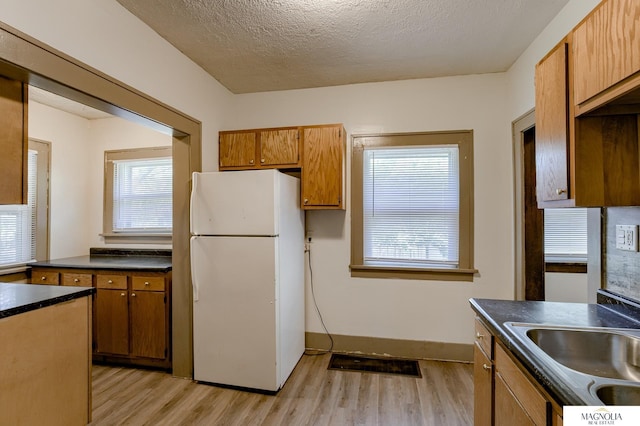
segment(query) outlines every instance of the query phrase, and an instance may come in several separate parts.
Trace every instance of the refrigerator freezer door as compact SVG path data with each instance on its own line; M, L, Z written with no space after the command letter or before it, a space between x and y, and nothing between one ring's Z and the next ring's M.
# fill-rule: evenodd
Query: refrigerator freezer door
M278 235L278 200L280 196L279 173L276 169L265 170L194 173L191 200L191 235L230 235L271 236Z
M192 278L198 294L198 300L194 302L194 379L202 381L272 391L277 391L281 386L278 361L278 301L276 297L278 290L277 251L278 237L191 237L191 250L194 274Z

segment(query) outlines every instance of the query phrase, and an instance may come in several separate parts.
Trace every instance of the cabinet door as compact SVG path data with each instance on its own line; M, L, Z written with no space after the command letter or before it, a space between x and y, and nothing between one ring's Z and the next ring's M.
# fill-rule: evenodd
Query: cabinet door
M537 65L535 76L536 104L536 126L535 133L537 195L538 203L546 201L564 200L568 198L568 185L569 181L568 168L569 118L567 98L567 59L568 47L567 43L561 43L553 52Z
M495 380L495 426L510 426L514 425L523 426L535 426L534 421L529 417L524 409L520 404L500 375L496 373Z
M164 359L166 355L167 344L166 333L167 327L165 311L165 292L143 291L133 291L131 294L131 353L133 356Z
M636 0L606 0L586 20L574 30L573 35L574 56L575 104L577 105L587 100L640 70L640 33L637 29L640 18L640 2Z
M129 354L129 318L127 290L97 289L95 301L95 320L96 324L95 331L96 353L113 354L118 354L125 355Z
M493 367L492 363L482 350L477 342L474 346L474 426L488 426L492 425L493 409L492 403L493 379Z
M257 166L255 162L256 154L256 133L253 131L245 132L220 132L219 141L219 165L221 170L227 168L253 168Z
M301 183L302 187L302 209L325 208L342 209L344 205L343 200L344 145L345 139L344 131L341 125L335 126L309 127L303 129L303 162Z
M289 166L294 167L300 165L299 138L299 130L295 128L293 129L280 129L264 130L260 132L260 166Z
M0 204L26 204L27 200L27 105L28 100L26 86L22 82L0 77L0 128L0 168Z

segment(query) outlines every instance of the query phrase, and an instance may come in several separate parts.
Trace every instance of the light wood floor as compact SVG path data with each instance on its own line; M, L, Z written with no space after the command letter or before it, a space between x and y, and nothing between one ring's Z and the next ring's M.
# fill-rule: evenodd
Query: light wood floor
M312 356L305 355L283 388L277 395L273 396L222 388L173 377L169 374L155 371L93 365L93 421L91 425L317 425L434 425L439 426L473 424L473 365L453 362L419 361L423 377L418 379L405 376L326 370L330 355Z

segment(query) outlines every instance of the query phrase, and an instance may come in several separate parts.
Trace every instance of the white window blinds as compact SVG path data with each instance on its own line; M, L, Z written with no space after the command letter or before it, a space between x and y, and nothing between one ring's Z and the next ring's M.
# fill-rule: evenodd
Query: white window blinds
M114 160L113 195L113 232L150 233L170 233L172 228L172 158L152 158L150 159L124 160Z
M435 146L389 148L365 148L363 155L363 227L364 263L372 265L397 265L423 267L454 267L458 265L459 247L459 165L457 145Z
M0 266L8 266L26 263L35 259L35 229L36 225L35 214L36 209L35 207L37 180L37 155L36 151L29 150L28 155L28 205L0 205Z
M560 208L558 209L544 209L544 244L545 258L547 262L587 262L587 208Z

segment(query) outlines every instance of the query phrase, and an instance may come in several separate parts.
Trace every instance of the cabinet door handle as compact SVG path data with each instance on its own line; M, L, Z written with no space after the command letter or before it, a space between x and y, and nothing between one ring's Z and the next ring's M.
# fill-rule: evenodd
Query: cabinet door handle
M483 366L483 369L487 371L491 370L492 367L491 366L486 364L487 363L483 363L482 368Z
M557 195L560 195L567 192L567 190L565 189L557 188L556 191Z
M254 160L250 160L249 163L250 164L254 164Z
M304 200L304 204L308 204L309 201L306 197Z
M125 295L124 291L122 294L121 292L121 297L124 297Z
M478 331L476 334L476 338L479 339L483 339L484 337L484 335L479 333Z
M134 293L132 293L132 297L135 297L137 295Z
M265 159L263 157L261 160L261 163L265 163Z

